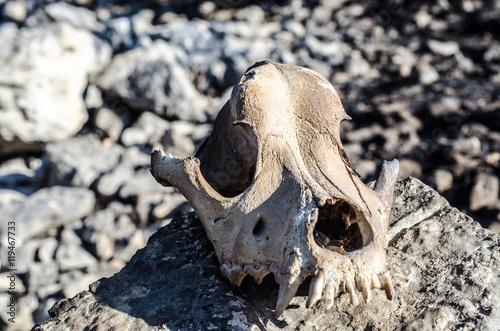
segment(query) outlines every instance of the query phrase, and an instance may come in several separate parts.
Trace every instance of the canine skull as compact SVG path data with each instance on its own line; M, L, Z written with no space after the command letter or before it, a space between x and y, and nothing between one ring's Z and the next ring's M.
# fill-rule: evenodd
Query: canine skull
M371 299L372 288L383 288L388 298L392 300L393 292L387 256L383 245L392 201L392 193L399 166L397 160L384 162L378 179L373 190L364 185L350 165L340 140L339 129L341 120L349 119L334 88L326 79L314 71L296 66L266 62L257 63L248 69L233 90L230 99L220 111L211 134L194 157L180 159L156 150L152 155L152 174L161 185L172 185L179 189L189 201L202 222L209 238L213 244L224 276L235 286L239 286L246 275L252 275L258 284L271 271L280 285L275 316L280 316L296 293L298 287L306 277L312 276L307 304L309 308L322 299L327 310L332 307L337 292L348 291L352 304L358 305L356 290L360 291L367 304Z

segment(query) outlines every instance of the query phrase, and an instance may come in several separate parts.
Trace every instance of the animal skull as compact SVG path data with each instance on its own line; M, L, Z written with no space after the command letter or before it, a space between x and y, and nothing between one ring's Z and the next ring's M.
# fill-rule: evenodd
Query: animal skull
M233 90L230 99L220 111L211 134L194 157L180 159L156 150L152 155L152 174L159 183L177 187L189 201L202 222L209 238L213 244L224 276L235 286L239 286L246 275L252 275L258 284L271 271L280 285L275 316L280 316L296 293L299 286L306 277L312 276L307 304L308 309L321 299L329 310L338 291L348 291L352 305L358 305L355 289L360 290L366 303L370 302L372 288L384 288L388 299L392 299L393 292L387 256L383 245L388 223L394 185L399 167L397 160L384 162L378 179L373 190L364 185L351 167L340 140L339 129L341 120L349 119L334 88L326 79L314 71L296 66L266 62L257 63L248 69Z

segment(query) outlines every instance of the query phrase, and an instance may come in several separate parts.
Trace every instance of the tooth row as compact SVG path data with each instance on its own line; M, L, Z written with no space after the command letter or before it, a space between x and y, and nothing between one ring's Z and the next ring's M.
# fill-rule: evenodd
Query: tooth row
M276 281L279 285L280 271L279 267L273 264L256 267L250 265L244 266L243 270L240 266L236 266L230 267L225 263L221 265L221 272L223 276L228 279L233 286L239 287L242 281L247 274L251 275L254 279L257 284L260 284L265 276L270 273L273 272L276 278Z
M334 300L339 291L347 292L350 297L351 304L357 306L359 303L356 293L356 289L361 292L366 303L370 302L372 298L371 288L380 288L384 289L388 299L392 300L394 293L391 277L389 272L381 275L369 275L363 274L356 278L356 283L351 277L347 277L341 282L331 280L326 283L326 277L320 269L316 274L311 281L306 307L310 308L320 300L324 302L327 310L331 309L334 304ZM266 275L273 272L277 282L280 286L277 303L275 311L275 318L279 317L287 307L297 291L304 278L300 276L288 273L281 275L280 267L274 264L256 267L249 265L245 266L243 269L239 266L230 267L226 264L222 264L221 269L222 275L230 280L232 285L239 287L244 277L248 274L252 276L257 284L260 284Z
M369 303L372 299L372 288L381 288L385 290L386 295L389 300L392 300L394 293L392 282L389 272L381 275L362 275L356 278L356 284L351 277L346 277L343 282L339 283L334 280L330 280L325 285L325 274L320 270L312 279L310 285L308 299L305 307L310 308L320 300L325 303L325 308L328 310L332 308L334 304L334 299L339 291L347 292L350 297L351 304L355 306L359 304L355 289L361 292L366 303Z

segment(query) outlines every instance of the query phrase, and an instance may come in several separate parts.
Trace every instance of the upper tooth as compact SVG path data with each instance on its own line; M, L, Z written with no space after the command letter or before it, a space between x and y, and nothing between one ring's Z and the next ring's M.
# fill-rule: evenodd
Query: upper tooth
M386 293L387 298L390 300L392 300L394 293L394 291L390 274L390 272L386 272L386 273L380 276L379 277L381 284L384 289Z
M319 270L316 276L313 277L311 281L308 298L306 305L307 308L311 308L317 301L319 301L322 295L324 284L325 277L323 271Z
M240 286L243 279L246 275L246 273L242 271L241 267L238 266L230 267L225 263L221 265L221 269L222 275L229 279L230 283L234 286L240 287L238 286Z
M350 277L346 277L345 281L345 285L346 289L350 296L351 304L354 304L352 305L357 306L359 303L355 293L354 285L352 280Z
M282 276L281 282L279 290L278 298L275 310L275 318L277 318L282 314L289 304L292 299L295 295L301 282L302 282L302 278L299 276L292 275L288 273Z
M325 291L325 306L326 310L328 310L332 308L334 303L334 299L336 294L336 290L337 286L335 282L334 281L330 281L327 285Z
M362 293L366 303L369 303L371 300L371 283L367 276L365 275L361 275L361 287Z
M268 265L264 265L258 268L256 268L250 265L248 265L244 267L244 272L254 277L255 283L260 284L265 276L271 272Z
M281 267L275 264L271 264L269 268L274 274L275 276L275 280L277 284L280 284L281 280Z

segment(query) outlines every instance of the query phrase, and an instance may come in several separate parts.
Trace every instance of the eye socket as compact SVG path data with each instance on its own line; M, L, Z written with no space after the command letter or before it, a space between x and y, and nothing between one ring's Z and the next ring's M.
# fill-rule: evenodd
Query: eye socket
M318 218L315 226L313 235L316 242L320 247L334 251L341 254L345 254L362 248L370 242L372 234L370 226L366 220L358 214L352 205L341 200L333 204L328 203L323 206L319 207L318 214Z

